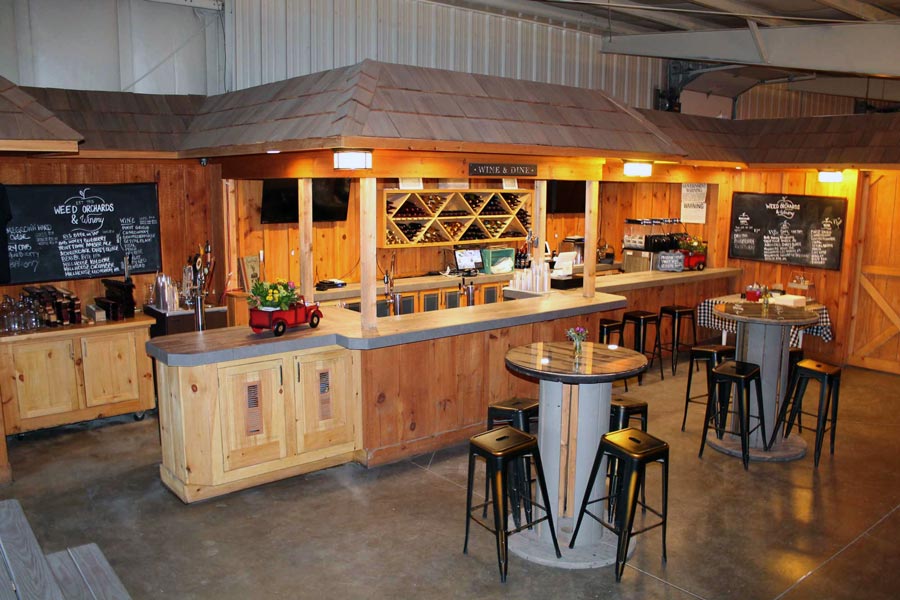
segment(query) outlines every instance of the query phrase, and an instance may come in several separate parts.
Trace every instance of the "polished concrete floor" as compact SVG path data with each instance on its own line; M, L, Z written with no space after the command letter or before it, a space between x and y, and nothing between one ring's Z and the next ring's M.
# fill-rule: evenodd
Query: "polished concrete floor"
M492 535L475 526L468 555L463 555L466 449L460 446L379 468L345 465L186 507L162 486L158 477L159 447L155 417L137 423L127 417L8 439L16 482L0 488L0 498L18 497L46 553L93 541L99 544L134 598L606 598L865 599L900 598L900 377L845 368L835 456L824 453L817 471L810 455L791 463L752 463L747 473L739 460L708 449L701 460L697 456L702 407L692 404L686 432L680 431L686 370L682 365L677 377L646 376L644 386L631 386L628 396L649 401L651 432L672 444L668 562L661 562L659 529L641 535L620 583L615 582L612 567L574 572L540 566L511 557L507 584L500 584ZM654 493L659 481L651 478L649 490Z

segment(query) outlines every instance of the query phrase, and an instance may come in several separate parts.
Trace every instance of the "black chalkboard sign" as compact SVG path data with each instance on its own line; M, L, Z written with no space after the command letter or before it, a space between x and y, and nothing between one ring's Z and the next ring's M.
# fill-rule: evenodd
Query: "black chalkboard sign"
M729 257L733 258L799 265L836 270L840 269L847 204L846 198L734 192L733 196L729 243Z
M6 226L11 284L74 279L82 279L124 274L124 258L130 256L131 273L153 272L161 269L159 213L156 183L114 185L15 185L5 186L12 218Z

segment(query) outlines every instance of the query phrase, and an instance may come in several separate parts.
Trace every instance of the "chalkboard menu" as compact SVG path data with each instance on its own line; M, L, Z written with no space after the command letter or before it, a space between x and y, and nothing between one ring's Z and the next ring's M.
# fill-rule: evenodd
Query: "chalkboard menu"
M836 270L840 268L847 203L846 198L734 192L733 196L729 244L729 257L733 258L799 265Z
M158 197L155 183L114 185L11 185L5 187L12 217L6 226L10 280L14 284L72 279L82 279L124 274L124 262L126 255L130 258L131 273L153 272L161 269L161 260Z

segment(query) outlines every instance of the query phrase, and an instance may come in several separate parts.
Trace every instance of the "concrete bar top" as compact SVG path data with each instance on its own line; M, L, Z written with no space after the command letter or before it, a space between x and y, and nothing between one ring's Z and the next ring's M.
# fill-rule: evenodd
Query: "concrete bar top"
M515 302L491 304L381 318L374 333L363 333L359 313L337 307L323 307L324 317L316 330L303 325L277 338L270 332L255 334L246 326L170 335L156 338L147 343L147 353L168 366L195 366L335 345L354 350L368 350L502 328L623 308L627 302L625 297L601 293L592 298L584 298L579 289L560 293L544 298L531 298Z
M595 288L596 292L614 293L660 286L673 285L716 279L737 277L741 275L742 270L738 268L722 268L710 268L700 271L667 272L655 271L646 271L603 276L596 279ZM555 289L540 293L504 288L504 297L514 299L552 295L560 291Z

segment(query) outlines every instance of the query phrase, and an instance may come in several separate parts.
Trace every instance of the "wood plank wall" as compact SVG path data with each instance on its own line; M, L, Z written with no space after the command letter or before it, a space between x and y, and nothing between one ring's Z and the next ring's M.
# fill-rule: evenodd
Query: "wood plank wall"
M595 340L599 319L622 314L620 310L464 335L362 352L363 442L369 465L380 464L449 445L484 430L487 406L491 403L513 397L538 397L537 382L511 373L505 366L505 355L510 347L538 341L566 341L565 329L576 326L586 327ZM689 284L650 288L624 294L636 308L655 307L662 303L691 303L703 298L730 292L731 281L726 278ZM631 345L630 333L625 341Z
M189 254L197 252L197 245L210 239L214 252L224 249L220 228L213 227L220 193L220 167L213 165L201 167L196 160L155 160L1 157L0 162L0 184L105 184L155 182L158 186L163 271L180 279L182 268ZM83 305L104 294L104 288L100 278L52 282L47 282L72 290L82 299ZM135 276L135 301L141 304L145 299L147 285L155 279L153 274ZM214 286L219 294L224 288L224 275L219 269L214 278ZM0 294L18 295L22 286L0 286Z

